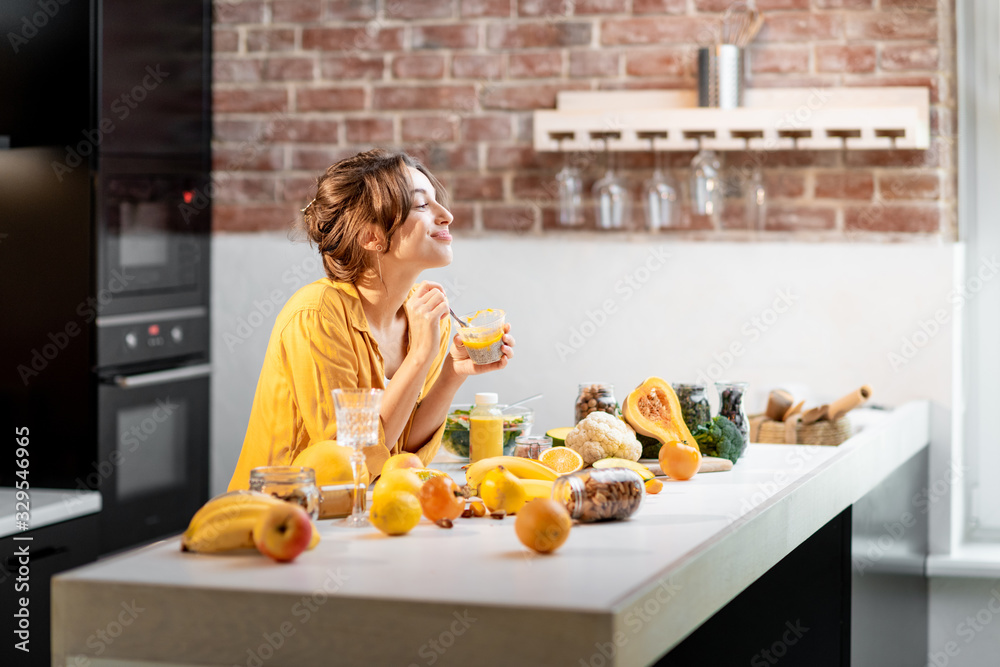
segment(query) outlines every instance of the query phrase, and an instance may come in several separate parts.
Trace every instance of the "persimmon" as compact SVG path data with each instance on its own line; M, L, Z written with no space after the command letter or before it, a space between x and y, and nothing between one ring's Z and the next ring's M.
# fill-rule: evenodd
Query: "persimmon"
M561 504L549 498L537 498L528 502L517 515L515 523L515 531L521 543L538 553L550 553L562 545L568 537L572 526L572 520L566 508Z
M453 520L459 517L465 509L465 499L456 482L450 477L434 477L423 484L420 490L419 497L421 507L424 515L432 522L437 522L445 519Z
M687 480L691 478L698 472L702 457L698 447L690 445L685 441L671 441L664 444L659 451L659 462L663 473L676 480Z

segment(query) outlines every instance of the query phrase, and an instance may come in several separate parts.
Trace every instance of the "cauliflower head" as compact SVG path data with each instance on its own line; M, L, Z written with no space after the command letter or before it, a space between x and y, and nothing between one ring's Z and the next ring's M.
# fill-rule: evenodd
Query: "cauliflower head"
M574 427L566 436L565 445L581 455L586 466L600 459L614 457L637 461L642 451L642 447L630 426L620 419L605 412L596 411L589 414Z

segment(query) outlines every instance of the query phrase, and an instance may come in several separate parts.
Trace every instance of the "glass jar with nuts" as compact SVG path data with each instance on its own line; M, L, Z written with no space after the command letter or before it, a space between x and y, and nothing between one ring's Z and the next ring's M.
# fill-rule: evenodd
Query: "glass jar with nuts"
M618 412L618 405L614 395L614 389L612 384L599 383L579 384L579 392L575 407L575 424L579 422L592 412L601 411L614 415Z
M585 523L608 520L623 520L628 518L640 507L645 493L641 477L635 472L626 468L591 468L558 477L553 484L552 498L565 505L572 519Z

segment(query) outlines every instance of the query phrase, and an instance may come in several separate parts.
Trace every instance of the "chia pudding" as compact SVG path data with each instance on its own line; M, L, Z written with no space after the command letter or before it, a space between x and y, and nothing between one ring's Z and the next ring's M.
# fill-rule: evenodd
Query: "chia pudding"
M480 365L489 364L499 361L502 355L503 337L505 318L504 310L487 309L464 318L470 327L460 327L459 332L470 357L475 364Z

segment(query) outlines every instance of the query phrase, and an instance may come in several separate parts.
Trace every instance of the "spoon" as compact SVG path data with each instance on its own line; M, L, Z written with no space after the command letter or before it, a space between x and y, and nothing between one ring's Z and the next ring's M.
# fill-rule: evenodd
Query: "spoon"
M452 317L463 327L467 328L470 326L466 322L459 318L452 308L449 308L449 311Z
M513 403L507 405L506 407L508 408L520 405L527 402L543 397L543 393L538 393L538 394L525 398Z

